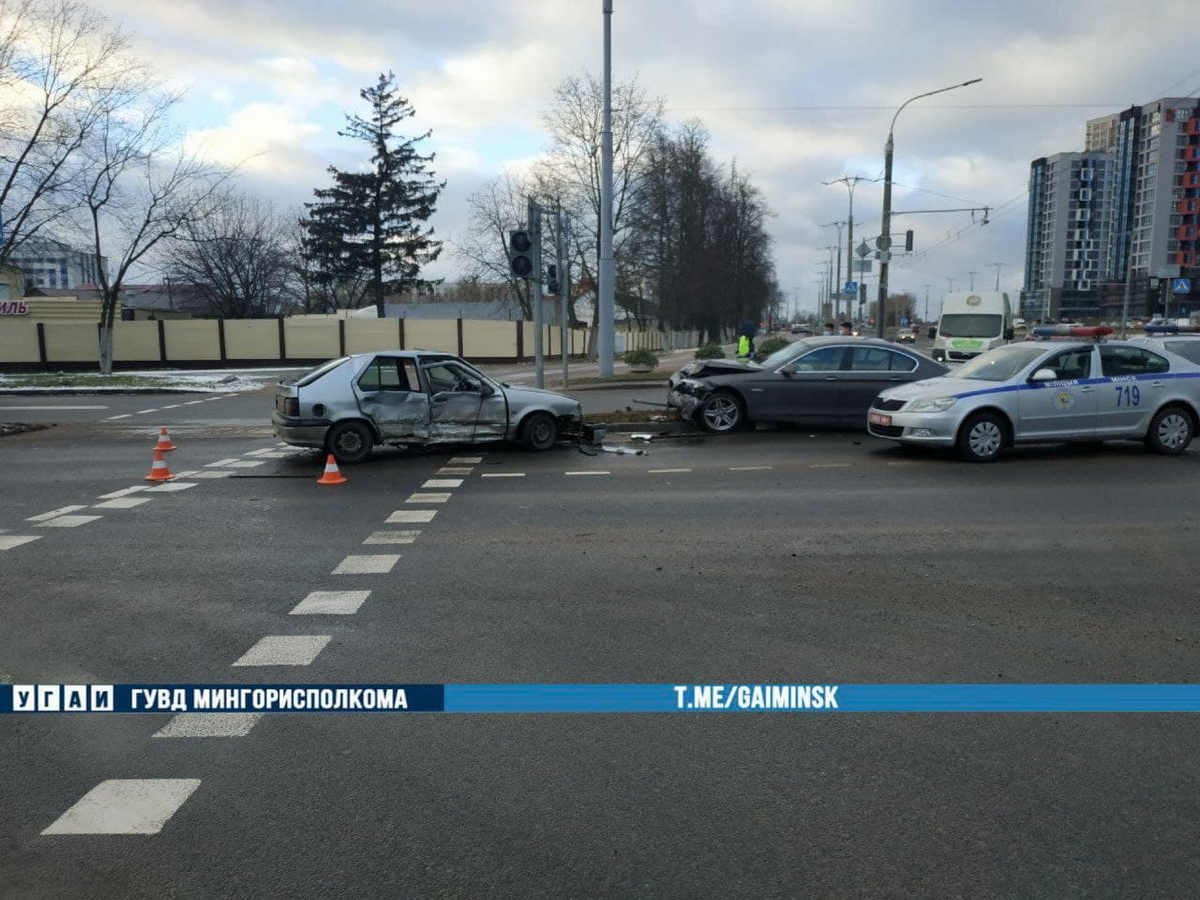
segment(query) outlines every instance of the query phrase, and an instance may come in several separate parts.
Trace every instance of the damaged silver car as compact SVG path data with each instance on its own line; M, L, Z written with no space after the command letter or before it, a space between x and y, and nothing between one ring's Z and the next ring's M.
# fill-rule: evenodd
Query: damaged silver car
M272 422L275 435L289 445L320 449L333 454L340 464L363 462L375 445L419 446L442 443L465 444L507 440L518 441L533 450L547 450L561 438L578 438L584 434L580 402L550 391L508 385L493 380L458 357L446 353L416 350L361 353L331 360L295 380L279 383Z

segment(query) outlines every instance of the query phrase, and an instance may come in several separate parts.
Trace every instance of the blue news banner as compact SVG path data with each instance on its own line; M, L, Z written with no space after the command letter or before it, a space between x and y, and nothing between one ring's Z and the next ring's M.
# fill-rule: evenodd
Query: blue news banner
M126 685L68 684L0 684L0 713L302 713L306 712L429 713L532 713L807 712L1200 712L1200 684L1037 684L1013 685L955 684L771 684L711 683L666 685L636 684L317 684L148 684Z

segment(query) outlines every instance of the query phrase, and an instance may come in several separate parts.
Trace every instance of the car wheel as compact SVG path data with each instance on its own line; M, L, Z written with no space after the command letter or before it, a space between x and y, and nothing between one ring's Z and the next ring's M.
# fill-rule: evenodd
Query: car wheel
M1152 419L1146 437L1146 441L1150 448L1161 454L1176 455L1184 452L1192 439L1194 432L1194 424L1188 412L1177 406L1169 406L1158 411Z
M350 421L336 424L329 431L326 440L327 452L332 453L339 464L356 464L365 460L373 449L374 437L370 429L364 422Z
M736 395L726 392L718 392L709 396L699 407L696 414L697 421L704 430L713 433L726 433L738 430L745 423L745 410L742 400Z
M546 412L538 412L530 415L524 422L522 426L522 436L524 445L529 449L535 451L544 451L549 449L555 444L558 434L558 428L556 420Z
M1006 425L1000 417L991 413L981 413L969 418L960 429L958 440L959 451L966 460L973 462L989 462L995 460L1004 448L1006 441Z

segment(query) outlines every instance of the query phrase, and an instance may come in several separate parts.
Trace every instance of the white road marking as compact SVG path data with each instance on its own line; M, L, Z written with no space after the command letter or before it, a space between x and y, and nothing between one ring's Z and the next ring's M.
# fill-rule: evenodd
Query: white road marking
M86 508L86 505L70 505L56 510L27 518L26 521L37 522L45 521L65 514L75 512Z
M389 574L401 556L397 555L377 554L379 555L349 555L330 573L334 575L357 574Z
M0 550L8 550L31 542L40 539L40 535L31 536L17 535L0 535Z
M477 464L482 462L483 457L479 456L475 456L471 457L454 457L449 460L449 464Z
M199 404L205 402L205 400L198 400L194 401L189 401L182 405L194 405Z
M120 414L118 415L110 416L105 420L114 420L127 418L132 416L134 414Z
M66 834L156 834L200 785L200 779L115 779L101 782L43 831L43 835Z
M175 481L173 482L165 482L153 487L147 488L146 493L167 492L173 492L182 491L197 486L196 482L185 482Z
M236 458L228 458L207 464L206 463L206 468L212 468L223 467L238 461Z
M101 509L127 509L135 507L145 503L150 502L149 498L122 497L109 500L102 503L95 504L92 508Z
M128 496L130 494L140 492L145 490L147 486L143 485L139 485L111 492L104 495L99 495L98 499L105 500Z
M564 474L568 476L589 476L610 475L611 471L601 470L584 470L580 471L565 471Z
M729 467L729 471L759 471L772 469L772 466L749 466L745 467Z
M440 467L435 474L440 475L470 475L474 471L473 467Z
M149 409L141 410L137 411L137 414L147 414L157 412L159 408L151 408Z
M420 530L402 531L378 531L371 534L363 543L369 545L392 544L411 544L420 533Z
M298 666L310 665L316 657L330 640L332 636L269 636L261 639L231 666L238 667L261 666L281 666L285 665Z
M201 479L215 479L228 477L233 473L223 470L205 471L191 473L186 477Z
M433 478L426 481L420 486L424 489L451 488L456 488L461 486L464 480L460 478L456 479L452 478L444 479Z
M226 468L252 468L265 464L263 461L253 460L234 460L226 464Z
M163 410L170 409L178 408L183 404L172 404L170 405L166 405L160 408Z
M275 448L262 448L257 450L247 452L245 455L251 457L269 457L278 452Z
M157 738L242 737L248 734L263 714L259 713L182 713L174 717L152 737Z
M370 591L315 591L310 593L294 608L290 611L289 615L322 615L326 614L341 615L355 614L370 595Z
M436 514L437 510L397 510L390 515L384 524L416 523L427 523L431 522Z
M404 502L417 504L424 503L445 503L452 495L449 493L414 493Z
M289 454L282 451L272 449L255 454L249 454L255 456L260 459L282 459L287 458Z
M677 468L675 469L654 469L648 470L648 473L655 474L680 473L689 473L693 470L689 468Z
M108 406L98 405L66 406L30 406L2 405L0 410L15 411L70 411L101 410L108 409Z
M808 467L813 468L820 469L833 468L847 468L852 466L848 463L834 463L832 464L813 464Z
M102 518L102 516L76 515L65 515L41 523L36 527L77 527Z
M195 470L187 470L184 471L173 473L176 479L185 479L193 477L199 477L207 473L200 473Z
M526 473L485 473L480 477L487 478L508 478L525 477Z

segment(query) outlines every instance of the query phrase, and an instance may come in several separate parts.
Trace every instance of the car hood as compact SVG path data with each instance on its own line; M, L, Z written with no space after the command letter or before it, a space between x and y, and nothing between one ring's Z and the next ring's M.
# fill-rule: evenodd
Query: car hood
M579 402L574 399L553 391L531 387L504 385L503 389L510 405L523 406L543 406L562 409L564 411L572 411L580 407Z
M889 399L906 401L958 395L986 390L990 387L1001 387L1003 383L958 378L951 376L939 376L909 383L882 391L880 396Z
M689 378L703 378L717 376L744 374L763 371L758 363L716 359L717 360L697 360L685 366L676 373L676 378L682 377Z

